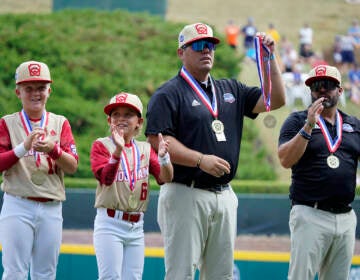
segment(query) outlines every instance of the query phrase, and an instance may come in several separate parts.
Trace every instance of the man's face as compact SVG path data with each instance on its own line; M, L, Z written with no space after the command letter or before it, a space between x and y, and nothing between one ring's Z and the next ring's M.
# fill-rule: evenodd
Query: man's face
M213 66L214 58L215 45L211 42L204 40L200 40L194 42L179 49L178 50L178 54L184 65L187 70L194 75L194 73L209 73Z
M324 100L322 104L323 104L324 108L331 108L337 106L340 94L342 93L342 89L337 82L328 79L325 79L321 80L317 80L310 84L311 94L312 98L312 102L324 96Z

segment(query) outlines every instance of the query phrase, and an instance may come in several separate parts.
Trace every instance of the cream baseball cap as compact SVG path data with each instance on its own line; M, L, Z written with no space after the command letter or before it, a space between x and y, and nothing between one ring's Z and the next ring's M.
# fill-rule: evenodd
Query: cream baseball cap
M142 115L143 106L141 101L138 96L130 93L122 92L121 92L111 98L109 104L104 107L104 112L108 115L110 115L112 110L120 106L125 106L129 107L133 109L140 114L141 117Z
M186 44L199 40L203 39L207 39L212 42L216 44L220 43L219 39L213 36L213 31L211 27L203 23L193 23L195 24L187 25L183 28L179 34L178 40L179 48L180 48Z
M338 69L335 67L327 65L318 65L309 72L309 76L305 81L306 86L310 86L313 81L324 79L328 79L333 80L339 84L340 86L341 84L341 75Z
M47 65L45 63L36 61L28 61L20 64L17 68L15 74L15 78L16 84L20 84L26 82L42 81L51 83L52 82L49 69Z

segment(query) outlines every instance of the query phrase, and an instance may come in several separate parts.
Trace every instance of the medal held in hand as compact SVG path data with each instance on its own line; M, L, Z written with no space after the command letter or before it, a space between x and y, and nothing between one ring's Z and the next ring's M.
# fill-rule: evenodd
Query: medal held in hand
M138 205L138 201L134 193L131 193L128 199L129 207L133 210L135 210L136 209Z
M329 167L335 169L339 167L340 163L338 157L336 157L336 156L332 154L327 157L327 163Z
M211 127L212 125L212 129L215 133L218 142L219 141L226 141L226 138L224 132L224 124L219 120L216 119L212 122Z
M43 185L46 179L46 174L38 169L38 170L33 171L31 175L31 181L36 185Z

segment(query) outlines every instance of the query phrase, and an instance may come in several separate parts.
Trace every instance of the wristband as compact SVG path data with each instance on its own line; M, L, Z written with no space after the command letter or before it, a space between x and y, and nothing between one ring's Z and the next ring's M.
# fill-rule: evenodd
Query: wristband
M275 55L272 53L268 56L264 56L263 59L265 62L268 61L274 60L275 59Z
M170 156L168 152L162 157L158 156L158 160L161 167L162 166L166 165L170 163Z
M56 160L60 158L62 154L63 151L62 150L60 146L56 143L55 142L54 149L53 147L52 151L48 152L48 155L54 160Z
M304 139L309 140L311 139L311 134L308 134L303 128L298 132L299 136L300 134Z
M200 168L200 166L202 159L204 155L205 154L201 154L201 155L198 160L196 166L198 168Z
M307 120L306 125L308 125L312 130L315 126L315 123L311 123L308 121Z
M22 142L22 143L18 145L14 148L14 152L15 154L18 158L21 158L29 151L25 149L24 142Z
M111 164L115 164L119 162L120 158L121 157L118 157L113 154L112 154L109 160L110 165Z

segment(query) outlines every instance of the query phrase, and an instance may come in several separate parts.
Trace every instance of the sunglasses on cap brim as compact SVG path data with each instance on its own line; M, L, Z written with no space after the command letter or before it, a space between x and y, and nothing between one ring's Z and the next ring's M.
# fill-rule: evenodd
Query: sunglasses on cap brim
M191 46L192 50L196 51L197 52L202 51L206 48L207 48L211 51L216 49L216 44L207 40L199 40L188 44L186 44L181 47L182 49L186 49L187 47Z
M310 86L309 86L312 92L317 92L321 90L322 89L327 90L325 91L330 91L335 89L335 88L339 87L339 83L333 80L325 79L327 80L317 80L311 83Z

